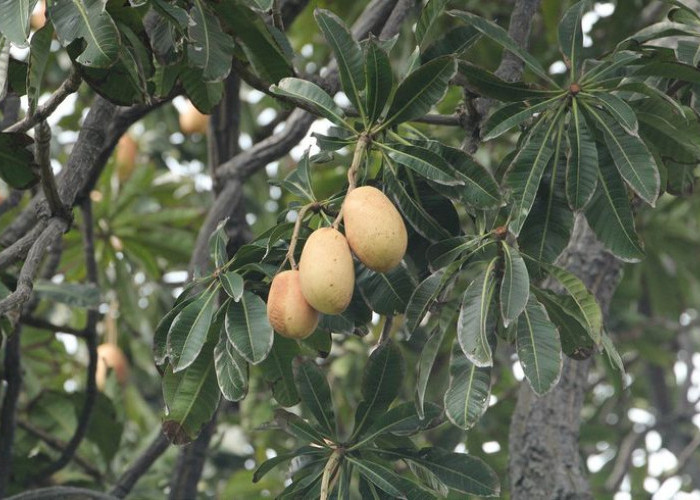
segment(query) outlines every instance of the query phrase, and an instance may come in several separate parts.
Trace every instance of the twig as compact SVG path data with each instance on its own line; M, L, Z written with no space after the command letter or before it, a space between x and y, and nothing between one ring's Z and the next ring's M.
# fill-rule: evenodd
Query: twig
M16 413L16 408L20 393L22 381L20 346L20 329L18 325L7 341L5 349L4 366L4 377L6 384L6 390L2 404L0 415L0 499L4 496L12 469L12 451L14 440Z
M65 333L80 338L85 338L85 333L84 329L78 329L65 325L57 325L43 319L32 316L22 316L20 322L25 325L35 328L47 330L57 333Z
M4 299L0 301L0 315L5 314L11 311L18 311L31 296L33 288L33 282L39 268L41 262L47 250L68 228L68 224L64 219L54 217L49 222L48 226L34 242L28 253L19 275L17 289Z
M45 120L35 126L36 150L36 160L40 168L41 176L41 184L52 215L65 218L71 220L70 211L66 208L61 199L58 190L54 174L50 162L50 151L51 129Z
M75 68L73 68L67 79L61 85L49 98L43 105L38 107L35 113L27 116L21 121L16 123L3 131L5 132L25 132L33 127L38 123L44 120L53 113L58 106L71 94L77 91L82 81L81 77Z
M23 259L34 244L37 239L43 232L47 225L47 220L40 220L29 232L0 252L0 270Z
M114 486L109 493L117 498L122 498L126 497L137 482L149 469L152 465L169 447L170 443L163 433L159 432L155 439L148 447L137 459L119 478Z
M390 338L394 320L394 316L386 316L385 320L380 336L379 340L377 345L379 346L385 344Z
M366 133L362 133L358 139L354 152L352 162L347 172L348 184L346 195L356 188L357 176L359 169L370 142L371 141L369 137ZM337 216L333 223L333 228L337 229L342 221L343 217L343 207L342 204Z
M697 432L692 440L677 456L677 464L673 469L662 475L659 479L660 483L662 483L666 480L680 473L686 466L697 449L700 448L700 432Z
M335 475L339 468L342 457L342 453L340 449L335 449L330 456L323 471L320 494L320 500L328 500L332 488L331 484L331 480Z
M65 442L57 438L45 431L25 421L19 420L16 425L45 442L49 446L54 449L63 452L67 445ZM86 473L94 478L98 481L102 482L102 473L92 465L85 459L76 454L72 458L73 461L83 469Z
M96 328L99 317L99 311L90 308L87 314L87 321L84 331L89 357L86 378L86 391L85 398L74 434L64 449L60 457L53 463L38 473L31 480L48 477L60 470L68 464L85 436L97 396L97 389L95 377L98 359L97 350L97 335ZM94 247L94 235L91 202L88 198L82 205L83 217L83 239L86 264L87 282L98 286L98 273Z
M85 488L60 486L52 486L50 487L27 491L8 498L6 500L98 500L117 500L117 497L107 494Z
M315 211L320 209L320 204L317 202L313 202L302 206L298 213L293 230L288 250L285 259L281 266L282 268L285 264L289 260L292 270L296 270L298 266L294 254L301 226L306 215L309 210Z

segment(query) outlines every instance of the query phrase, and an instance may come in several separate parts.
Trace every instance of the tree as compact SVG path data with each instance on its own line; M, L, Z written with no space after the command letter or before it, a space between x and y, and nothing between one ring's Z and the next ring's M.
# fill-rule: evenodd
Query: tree
M442 1L379 0L312 6L299 0L166 1L48 0L46 25L29 30L29 17L38 2L2 0L0 4L2 115L0 176L8 188L1 209L3 391L0 418L0 496L22 492L17 498L103 498L218 495L224 498L257 498L266 493L291 498L450 498L509 494L514 498L590 498L619 491L624 478L634 496L680 480L677 489L700 489L693 353L697 340L698 267L693 265L697 239L697 200L692 196L700 150L697 104L700 15L682 2L646 8L639 26L636 1L619 5L585 33L582 20L601 16L601 5L520 0L488 6ZM298 341L274 332L267 314L271 282L282 269L295 268L316 229L330 226L350 236L351 213L344 201L357 186L374 186L398 209L407 231L407 250L397 267L372 271L359 249L341 285L351 287L339 314L323 314L311 335ZM660 446L639 444L656 436L677 462L665 471L639 469ZM210 114L206 133L197 128L198 113ZM393 209L365 216L367 226ZM532 24L542 35L529 48ZM310 266L324 264L324 246ZM492 21L509 15L507 29ZM184 96L200 111L185 110ZM313 147L304 139L313 126ZM58 108L72 99L74 111ZM672 367L686 376L669 377Z

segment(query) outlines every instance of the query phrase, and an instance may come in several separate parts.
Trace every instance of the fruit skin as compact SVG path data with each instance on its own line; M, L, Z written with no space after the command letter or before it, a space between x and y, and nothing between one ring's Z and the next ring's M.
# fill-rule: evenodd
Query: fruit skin
M179 120L180 128L183 134L187 135L195 133L206 134L208 128L209 116L201 113L192 103L188 101L187 108L180 113Z
M270 322L276 332L284 337L295 339L304 339L313 333L319 321L319 313L309 305L301 291L299 271L295 270L287 270L276 275L271 284L267 305L267 315Z
M116 344L106 343L97 347L98 360L96 374L96 383L97 387L100 391L104 390L108 372L108 368L111 368L115 373L116 378L120 385L125 385L128 379L129 371L128 362L122 350Z
M46 23L46 4L45 0L41 0L40 7L34 9L30 16L30 25L33 30L36 31L42 28Z
M349 304L353 294L355 277L353 260L347 241L342 233L331 227L326 227L315 230L305 243L299 263L299 267L301 290L308 303L317 310L326 314L339 314L345 310Z
M371 270L383 273L392 269L400 263L406 251L407 245L407 231L403 219L398 211L392 203L380 190L370 186L363 186L352 190L347 195L343 204L343 214L346 238L351 249L362 263Z
M115 157L117 176L120 182L124 182L129 179L135 167L138 150L138 145L131 135L125 134L120 139L116 147Z

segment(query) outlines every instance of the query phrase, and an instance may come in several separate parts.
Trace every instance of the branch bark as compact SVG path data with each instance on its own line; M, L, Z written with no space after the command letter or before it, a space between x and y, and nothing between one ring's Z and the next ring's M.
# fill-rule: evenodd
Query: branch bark
M170 447L170 443L163 433L159 432L155 439L130 467L122 474L110 492L110 494L117 498L125 498L129 493L138 481L149 469L158 458Z
M592 360L575 361L567 358L564 363L561 381L552 391L543 397L537 397L526 383L522 383L512 420L509 436L509 473L512 499L551 498L593 498L580 457L578 443L581 409L587 389L587 378ZM595 295L606 313L620 276L622 263L602 248L583 217L578 216L573 236L568 248L559 263L578 276Z

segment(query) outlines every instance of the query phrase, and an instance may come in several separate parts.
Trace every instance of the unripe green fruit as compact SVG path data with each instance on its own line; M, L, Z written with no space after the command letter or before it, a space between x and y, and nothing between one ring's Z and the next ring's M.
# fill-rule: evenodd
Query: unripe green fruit
M276 332L284 337L296 339L303 339L309 336L315 330L319 320L319 313L308 304L301 291L299 276L299 270L288 270L280 273L275 276L271 284L267 305L267 315L271 325Z
M353 252L366 267L375 271L384 273L396 267L401 261L406 251L407 245L407 231L401 215L389 199L379 190L370 186L362 186L349 192L343 204L343 214L346 238Z
M310 305L317 310L326 314L339 314L346 309L352 298L354 287L354 267L351 253L347 241L342 233L331 227L317 229L310 235L303 249L299 263L300 280L302 293Z

